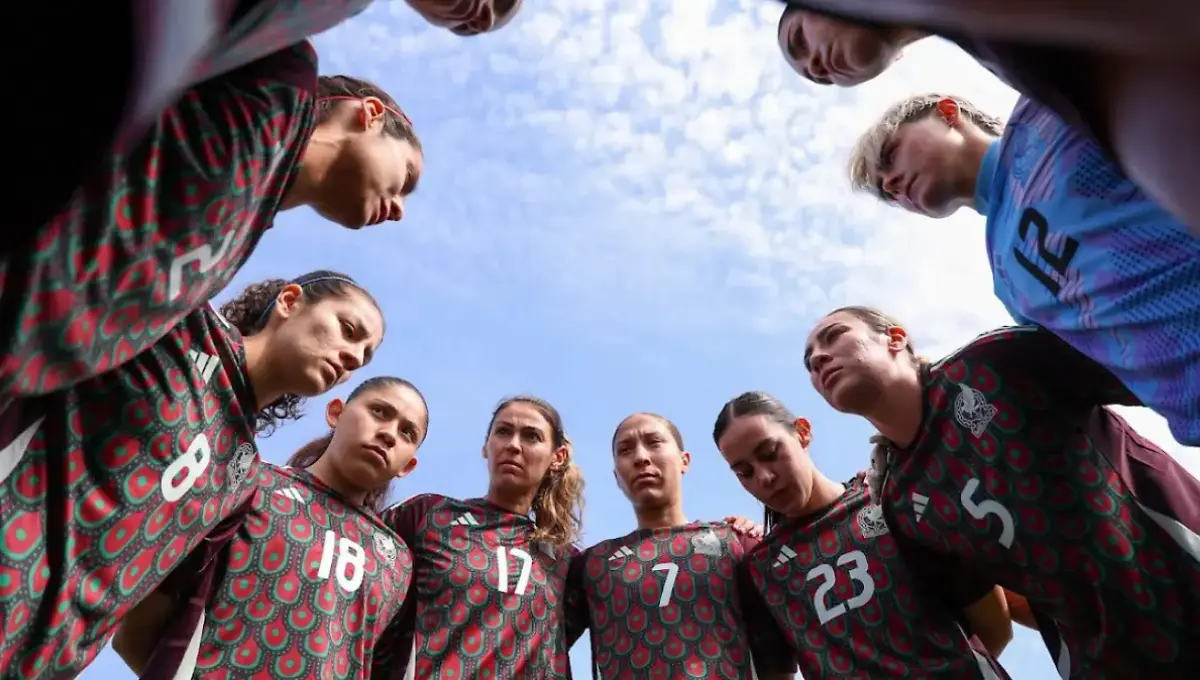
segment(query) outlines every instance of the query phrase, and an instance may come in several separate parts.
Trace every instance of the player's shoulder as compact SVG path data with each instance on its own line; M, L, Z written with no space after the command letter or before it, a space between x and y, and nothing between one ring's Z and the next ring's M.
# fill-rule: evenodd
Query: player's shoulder
M419 493L410 496L403 500L393 505L392 508L399 510L406 510L422 512L429 512L439 507L461 502L438 493Z
M1037 325L1004 326L982 334L928 366L930 377L936 379L947 378L956 382L967 378L972 368L985 368L991 364L1003 364L1030 361L1039 352L1058 350L1064 346L1063 341Z

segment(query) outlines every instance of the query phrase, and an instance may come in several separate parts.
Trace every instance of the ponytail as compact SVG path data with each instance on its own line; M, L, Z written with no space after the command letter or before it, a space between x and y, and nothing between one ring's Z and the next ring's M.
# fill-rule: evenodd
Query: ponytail
M548 470L533 500L532 507L535 523L535 528L532 538L536 541L545 541L557 546L566 546L577 542L581 536L582 523L584 479L581 470L573 461L573 444L564 436L563 444L567 452L565 462Z

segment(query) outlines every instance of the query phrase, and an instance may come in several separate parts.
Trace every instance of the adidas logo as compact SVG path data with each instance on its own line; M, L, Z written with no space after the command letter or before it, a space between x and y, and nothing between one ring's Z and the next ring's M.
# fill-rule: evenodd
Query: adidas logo
M911 499L914 507L915 520L919 523L922 519L924 513L928 505L929 499L928 497L917 492L913 492L911 495Z
M0 481L3 481L9 477L24 458L28 448L44 419L42 416L17 435L6 445L0 451Z
M455 519L451 524L451 526L467 526L471 527L478 526L478 522L471 513L466 513Z
M305 499L298 489L291 487L276 489L274 492L275 495L280 495L298 503L306 503Z
M623 546L616 551L608 558L609 562L616 562L634 555L634 553L628 546Z
M772 566L777 568L785 565L790 561L796 558L797 556L796 552L789 547L785 545L780 548L779 554Z
M188 355L190 359L194 364L204 383L207 383L220 365L220 361L217 357L194 350L189 350Z

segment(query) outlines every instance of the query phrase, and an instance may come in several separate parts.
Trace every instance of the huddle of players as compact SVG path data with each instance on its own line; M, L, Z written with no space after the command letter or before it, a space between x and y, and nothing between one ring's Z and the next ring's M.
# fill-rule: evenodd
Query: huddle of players
M918 359L902 325L873 310L851 307L829 314L812 330L805 355L815 388L836 409L864 417L881 432L866 482L833 483L811 468L808 426L768 396L749 392L722 408L713 438L745 487L772 510L772 530L760 543L719 524L689 524L677 511L677 478L690 460L668 422L650 415L626 419L614 437L614 465L639 514L639 531L575 554L581 483L556 411L535 398L504 402L492 417L484 448L492 480L486 498L465 501L424 494L388 510L376 507L390 480L411 472L430 414L417 388L396 377L372 380L325 410L332 431L281 468L259 462L254 440L297 415L301 399L326 393L372 359L386 331L380 306L352 279L332 271L261 283L216 310L205 304L230 279L279 210L304 204L351 228L400 217L424 160L412 124L389 96L364 80L316 76L315 55L306 43L263 48L320 13L300 3L282 24L268 11L231 30L204 81L191 85L138 142L121 148L23 248L4 252L0 379L0 532L0 674L5 678L72 678L111 640L145 677L173 677L182 668L206 677L348 677L409 672L417 677L552 677L569 673L565 648L584 627L591 628L597 672L607 678L663 674L742 677L754 657L761 677L801 670L805 675L994 677L1009 615L1040 630L1065 677L1183 677L1197 670L1197 483L1102 405L1143 403L1166 415L1181 442L1196 444L1195 311L1188 306L1195 244L1182 225L1145 198L1089 136L1031 100L1022 100L997 142L995 122L954 97L919 98L896 107L858 146L852 179L884 199L935 216L967 204L986 214L995 288L1017 319L1041 325L996 331L934 364ZM786 53L811 78L816 73L789 36ZM832 20L793 10L780 25L817 23ZM870 37L872 28L825 25Z

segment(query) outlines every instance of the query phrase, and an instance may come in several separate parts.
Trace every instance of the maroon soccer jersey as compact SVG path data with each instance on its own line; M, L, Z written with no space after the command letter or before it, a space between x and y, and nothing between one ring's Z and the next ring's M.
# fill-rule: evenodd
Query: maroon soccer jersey
M405 543L381 521L377 513L348 502L305 471L262 464L257 479L259 489L247 518L220 558L220 579L209 592L197 655L178 654L173 667L162 662L144 679L185 677L207 680L306 678L366 680L369 676L375 645L405 601L412 574L412 556ZM175 629L175 639L162 641L173 650L185 650L196 631Z
M12 679L73 677L104 647L122 616L156 588L209 533L249 498L258 461L253 424L255 401L245 373L245 359L238 333L207 305L188 316L153 347L117 369L58 393L16 402L0 415L0 632L0 668Z
M567 609L572 636L589 628L595 677L609 680L668 679L739 680L753 676L752 666L761 672L795 672L794 655L752 588L742 562L759 540L740 535L726 524L693 523L679 527L639 530L619 538L602 541L573 558L567 593Z
M313 126L317 58L309 45L301 44L192 89L160 118L147 139L128 153L113 156L100 177L83 189L53 221L41 229L29 252L13 252L0 259L0 409L12 397L46 394L117 367L154 344L184 316L213 296L229 282L273 220L282 198L293 181Z
M809 678L916 678L991 679L1007 677L986 651L976 651L962 627L962 608L992 592L991 584L967 585L956 569L947 568L952 558L926 562L923 551L907 550L902 555L878 505L871 502L865 483L855 479L832 506L803 521L783 520L746 559L755 586L798 654L801 672Z
M413 677L424 680L491 678L498 680L550 680L570 677L562 602L572 551L530 539L535 528L532 519L503 510L482 499L458 500L434 494L421 494L387 510L383 519L411 547L415 564L413 586L400 622L389 634L390 650L379 652L374 678Z
M1200 483L1172 458L1136 434L1120 417L1098 404L1135 401L1111 375L1050 334L1029 326L988 333L928 369L924 375L924 419L919 436L907 449L890 451L882 495L891 529L942 554L957 556L1007 589L1025 596L1035 610L1056 622L1062 643L1059 668L1077 678L1184 678L1200 672L1200 503Z

